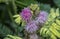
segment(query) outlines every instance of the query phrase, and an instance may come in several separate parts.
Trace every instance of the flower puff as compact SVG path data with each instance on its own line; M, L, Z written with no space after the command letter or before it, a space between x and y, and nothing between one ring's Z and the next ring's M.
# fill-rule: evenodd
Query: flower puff
M37 31L38 30L38 26L35 24L35 21L31 21L33 22L28 23L25 28L25 30L29 33L33 33Z
M21 18L27 22L30 21L32 14L30 8L26 7L28 8L24 8L21 13L20 15L23 17Z
M41 11L39 15L36 19L37 19L36 22L38 23L42 23L42 24L46 22L48 17L48 13L44 11Z

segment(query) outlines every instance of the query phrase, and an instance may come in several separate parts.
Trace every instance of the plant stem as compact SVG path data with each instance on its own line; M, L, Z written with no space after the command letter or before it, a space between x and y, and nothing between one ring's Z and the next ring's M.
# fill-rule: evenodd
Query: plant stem
M9 4L5 4L7 5L7 10L9 15L12 22L14 23L14 21L12 13L10 9L10 5Z
M12 2L14 13L17 14L17 8L14 0L10 1Z
M19 1L16 1L16 3L24 6L27 6L27 4L25 4Z

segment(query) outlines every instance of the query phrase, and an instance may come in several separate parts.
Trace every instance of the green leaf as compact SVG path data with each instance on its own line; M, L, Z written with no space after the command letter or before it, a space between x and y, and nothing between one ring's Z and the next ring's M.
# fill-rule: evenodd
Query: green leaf
M3 39L22 39L22 38L17 36L7 35L8 36Z
M57 8L56 11L56 16L59 16L59 8Z
M53 0L53 1L60 9L60 0Z
M14 17L19 17L18 13L17 15L12 16Z
M13 17L15 18L15 22L19 25L22 20L21 16L19 15L14 15Z
M5 25L2 25L0 22L0 33L6 35L14 33Z
M49 12L51 7L50 6L49 4L42 4L41 2L40 7L40 9L46 11L48 11Z
M39 4L32 4L29 6L33 11L40 7L37 5Z

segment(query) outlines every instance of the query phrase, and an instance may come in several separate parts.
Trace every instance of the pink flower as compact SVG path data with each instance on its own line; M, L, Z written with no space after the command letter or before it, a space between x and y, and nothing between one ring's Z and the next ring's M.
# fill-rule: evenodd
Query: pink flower
M26 22L30 21L30 20L32 16L32 14L30 8L26 7L28 8L24 8L21 13L22 19L26 21Z

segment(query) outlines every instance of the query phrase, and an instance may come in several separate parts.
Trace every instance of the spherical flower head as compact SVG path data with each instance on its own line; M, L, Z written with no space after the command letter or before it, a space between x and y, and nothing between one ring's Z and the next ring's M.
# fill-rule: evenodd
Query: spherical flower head
M26 22L30 21L32 14L30 8L26 7L28 8L24 8L21 13L22 19L26 21Z
M33 21L29 23L28 23L25 28L25 30L29 33L33 33L37 31L38 30L38 26L36 25L34 21Z
M48 17L48 13L44 11L40 11L39 16L38 16L36 21L40 23L45 23L46 22Z

